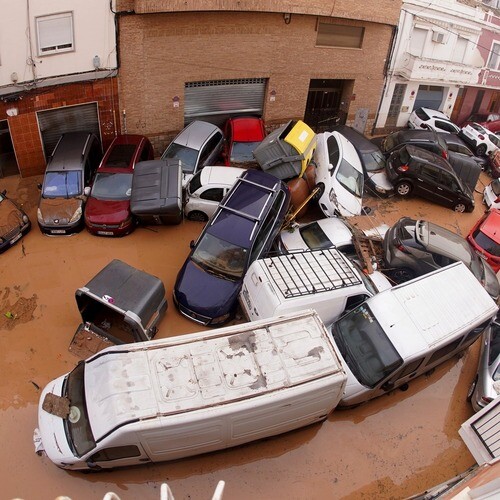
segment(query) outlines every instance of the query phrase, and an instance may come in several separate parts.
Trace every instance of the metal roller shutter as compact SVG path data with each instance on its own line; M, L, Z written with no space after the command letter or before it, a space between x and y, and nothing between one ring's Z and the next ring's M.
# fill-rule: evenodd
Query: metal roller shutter
M266 78L255 78L253 79L242 79L196 82L189 82L185 84L185 111L184 120L186 125L195 120L204 120L220 126L229 116L244 115L258 115L262 117L266 83Z
M420 85L415 101L414 110L422 107L426 107L432 109L439 110L443 100L443 94L444 90L442 87L434 86Z
M51 154L61 134L69 132L84 131L94 132L100 139L100 133L97 103L87 103L89 104L62 107L38 112L37 117L46 159Z

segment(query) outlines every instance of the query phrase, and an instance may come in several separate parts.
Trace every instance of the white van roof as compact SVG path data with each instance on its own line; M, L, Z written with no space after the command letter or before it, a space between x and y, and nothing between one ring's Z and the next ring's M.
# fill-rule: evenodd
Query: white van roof
M151 418L202 409L261 395L326 377L339 378L342 382L346 376L326 329L315 312L310 310L290 315L208 331L163 339L107 348L86 361L85 373L86 402L96 440L123 424L138 419Z
M493 316L497 310L496 304L469 269L462 262L458 262L382 292L369 299L367 303L396 348L403 357L428 349L438 343L454 336L458 330L462 330L468 325L477 324Z

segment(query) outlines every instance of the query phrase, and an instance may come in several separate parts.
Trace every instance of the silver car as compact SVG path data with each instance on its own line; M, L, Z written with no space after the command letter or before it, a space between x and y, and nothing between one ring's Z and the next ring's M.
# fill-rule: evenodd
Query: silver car
M500 394L500 313L498 313L495 321L486 329L482 335L482 342L478 368L477 373L468 391L467 398L471 403L473 408L476 412L480 410L488 404Z

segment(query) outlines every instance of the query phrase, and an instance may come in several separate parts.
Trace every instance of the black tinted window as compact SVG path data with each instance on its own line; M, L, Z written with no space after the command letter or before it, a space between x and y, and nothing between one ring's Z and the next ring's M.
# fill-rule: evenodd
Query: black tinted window
M420 169L420 171L428 180L437 182L439 179L439 171L433 167L429 165L422 165Z
M427 363L427 365L430 365L451 353L456 349L462 340L462 338L460 338L448 344L434 352Z
M339 148L339 146L335 137L334 136L330 136L327 140L327 144L329 159L330 164L334 166L338 163L340 155Z
M91 460L95 462L107 461L120 459L132 457L140 456L141 454L137 446L131 445L126 446L111 447L104 449L92 455Z
M221 188L213 188L207 190L201 194L200 198L206 200L220 202L222 199L224 194L224 190Z

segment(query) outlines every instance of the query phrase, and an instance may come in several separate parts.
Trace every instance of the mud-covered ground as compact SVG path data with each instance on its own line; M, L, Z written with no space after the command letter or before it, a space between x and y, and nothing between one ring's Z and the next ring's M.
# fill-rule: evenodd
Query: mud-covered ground
M413 381L406 392L396 391L353 410L335 411L326 422L263 441L224 451L174 462L142 466L102 473L85 474L58 469L49 459L35 455L32 438L37 422L37 407L41 389L51 380L71 370L79 359L67 350L81 319L75 301L75 289L83 286L115 257L159 277L166 286L169 308L159 327L158 338L198 331L202 328L177 314L172 302L172 290L175 277L189 250L189 242L199 234L202 224L187 221L178 226L141 228L121 239L99 238L84 232L72 237L42 237L36 223L39 177L24 179L10 177L0 180L0 188L22 203L33 223L32 232L0 257L0 449L1 476L0 499L50 500L64 494L75 500L101 499L108 490L116 493L123 499L160 499L160 485L167 481L177 499L210 499L219 480L226 481L224 499L342 499L406 498L466 470L474 461L458 434L459 426L473 413L465 395L476 370L479 347L477 343L460 359L450 360L428 376ZM364 228L393 223L403 215L431 220L465 236L483 212L480 192L489 179L483 175L477 187L475 212L462 215L421 200L379 200L368 197L365 204L373 209L370 215L357 218L354 223Z

